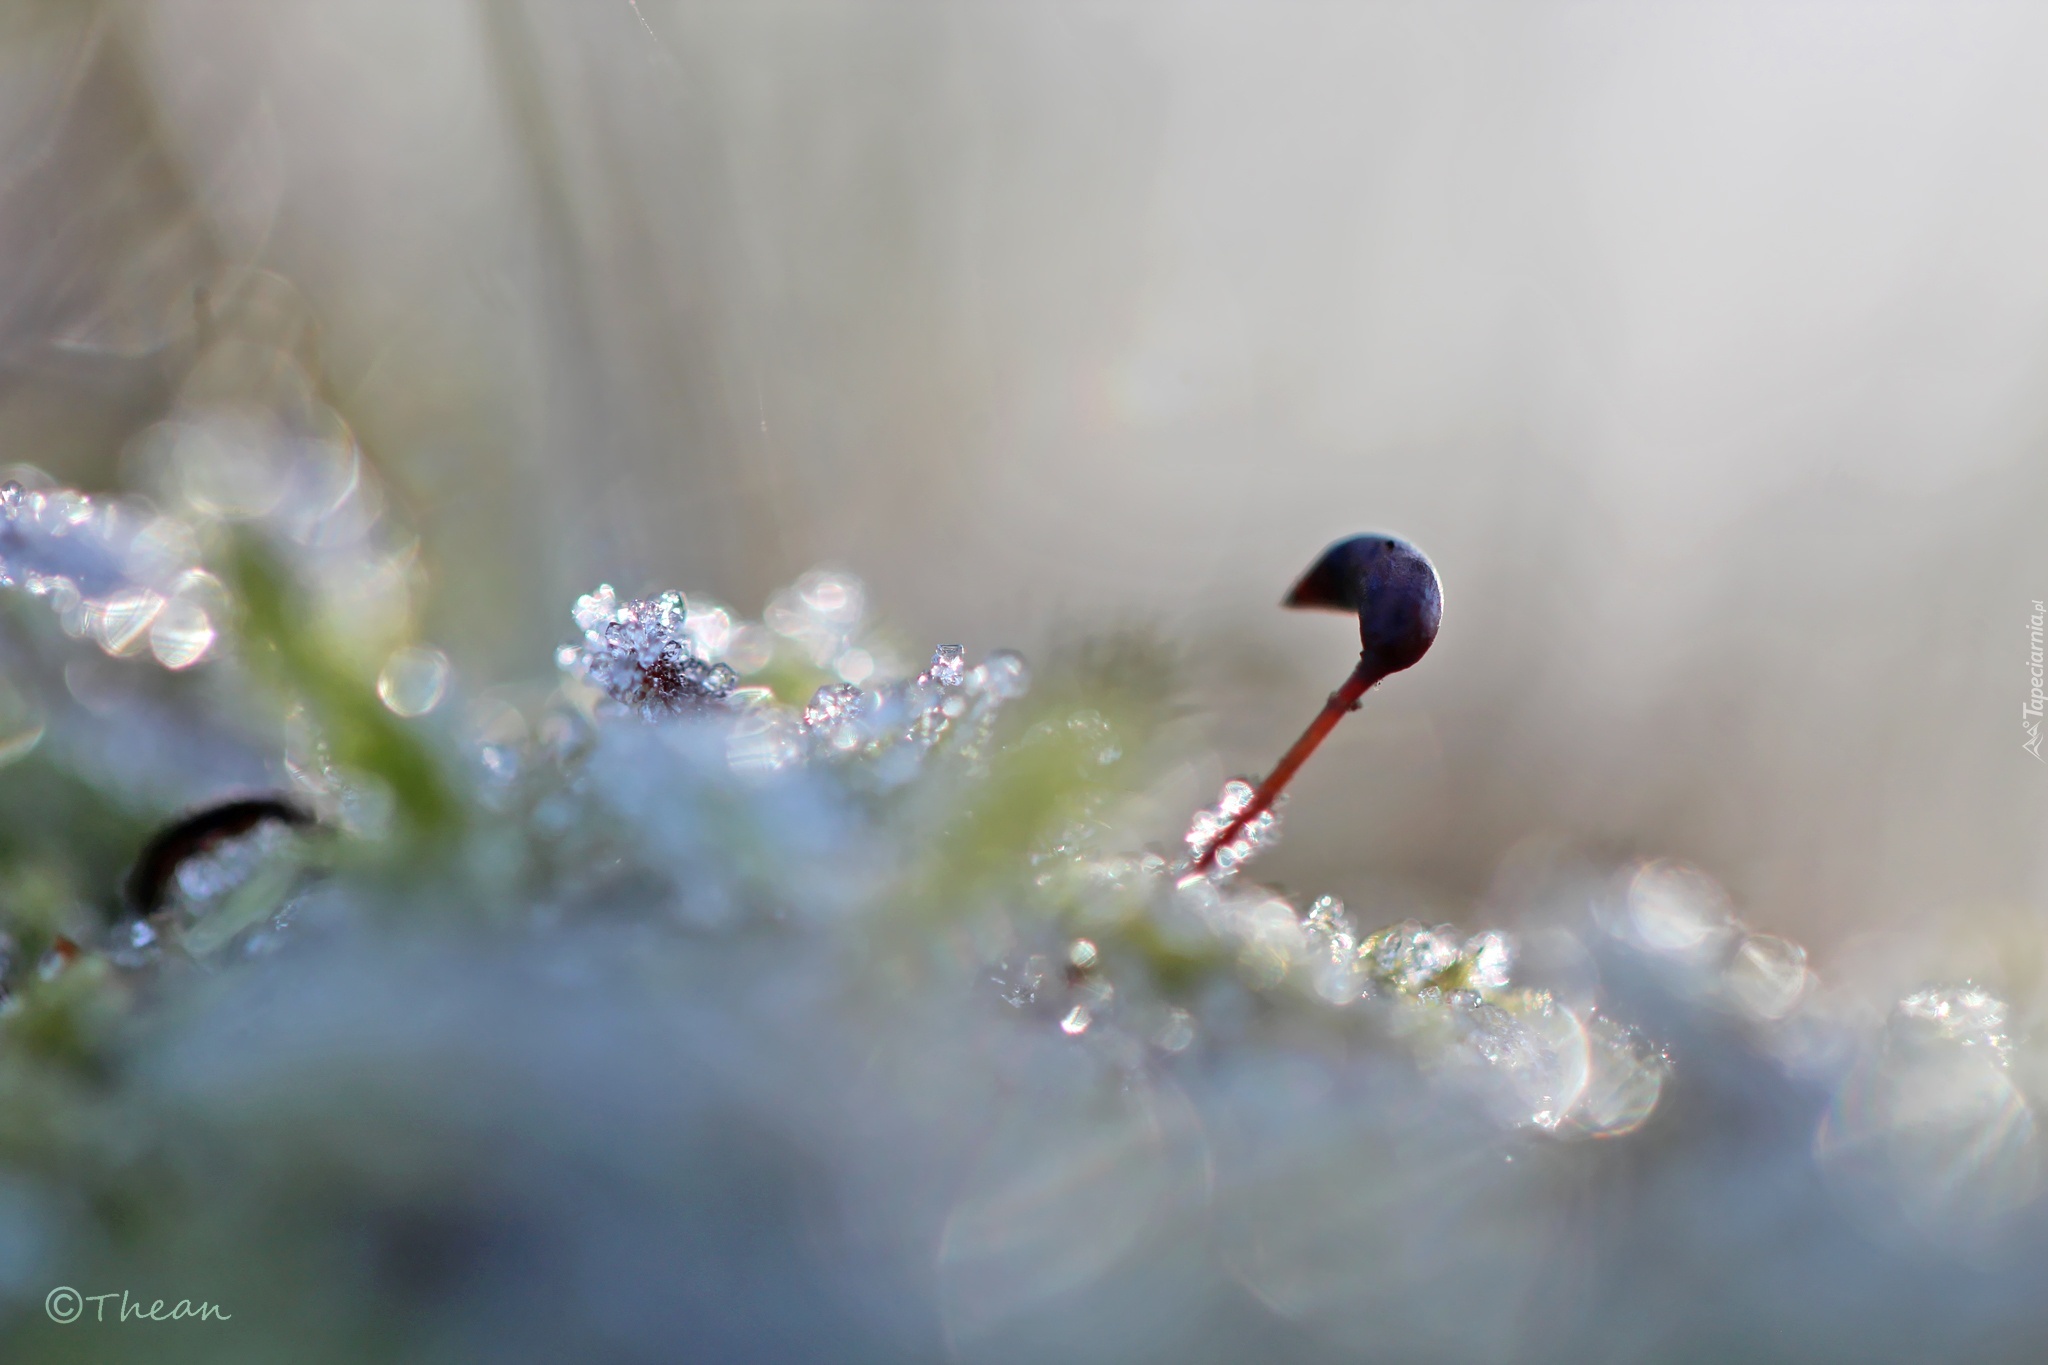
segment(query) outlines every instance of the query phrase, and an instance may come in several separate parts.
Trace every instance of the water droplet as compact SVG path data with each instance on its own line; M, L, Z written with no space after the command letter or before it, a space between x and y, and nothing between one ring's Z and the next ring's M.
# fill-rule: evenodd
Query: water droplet
M1002 701L1009 701L1025 695L1030 685L1029 670L1021 655L1012 650L995 650L969 674L967 685L971 691Z
M724 652L724 661L742 675L752 674L767 666L775 656L775 633L759 623L748 623L735 628Z
M149 648L158 662L168 669L181 670L199 662L211 651L218 633L207 610L196 602L175 596L166 602L149 627Z
M1192 1044L1195 1034L1193 1017L1189 1011L1176 1007L1168 1010L1165 1021L1153 1035L1153 1043L1165 1052L1177 1054L1186 1050Z
M1507 1118L1545 1129L1556 1129L1583 1097L1589 1080L1590 1054L1586 1031L1574 1013L1540 992L1531 992L1515 1001L1512 1008L1483 1003L1454 1011L1463 1029L1463 1045L1471 1054L1488 1064L1506 1085L1501 1098Z
M1589 1075L1583 1096L1570 1116L1574 1126L1594 1137L1615 1137L1637 1130L1654 1111L1670 1069L1669 1058L1636 1030L1596 1013L1585 1022L1589 1054Z
M579 628L587 632L598 630L614 615L618 605L616 595L610 584L603 584L593 593L578 598L572 610L572 616Z
M289 489L290 472L280 452L292 444L266 413L222 410L207 413L202 420L177 423L171 437L171 456L185 501L206 516L239 519L260 517L278 507Z
M106 652L115 656L127 653L145 644L147 632L163 605L164 599L154 591L137 588L116 592L90 609L91 631Z
M853 648L843 651L833 662L834 671L846 683L857 685L865 683L876 673L876 661L870 651L860 648Z
M1759 1020L1779 1020L1792 1012L1806 990L1809 978L1804 947L1787 939L1767 934L1746 934L1722 971L1721 986L1724 996L1744 1012Z
M380 671L376 683L377 694L387 708L401 717L418 717L432 712L444 698L450 671L449 660L441 651L429 647L415 646L400 649L391 654Z
M1845 1078L1814 1139L1814 1152L1831 1186L1852 1211L1881 1228L1948 1246L1973 1247L1999 1232L2040 1192L2042 1174L2037 1125L2029 1100L2009 1074L2006 1002L1979 987L1967 984L1916 991L1895 1006L1883 1038Z
M1641 948L1661 955L1684 958L1707 954L1727 937L1733 920L1727 895L1713 878L1688 864L1658 858L1641 864L1631 876L1626 893L1626 933Z

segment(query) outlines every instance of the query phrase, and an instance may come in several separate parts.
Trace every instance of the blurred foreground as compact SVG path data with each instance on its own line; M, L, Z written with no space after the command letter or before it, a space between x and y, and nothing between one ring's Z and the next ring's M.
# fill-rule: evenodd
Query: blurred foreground
M2031 1359L2041 1328L2047 778L2021 747L2031 602L2048 594L2043 400L2048 16L2007 8L1091 7L297 3L15 4L0 35L0 463L21 486L0 508L0 909L9 935L0 1052L0 1282L14 1358L1302 1360ZM1445 574L1445 631L1425 665L1378 688L1306 772L1249 883L1174 885L1189 818L1287 741L1350 664L1350 629L1272 606L1316 546L1369 526L1410 535ZM153 829L223 797L274 790L306 806L320 833L267 822L197 851L146 906L120 880ZM214 1299L234 1324L58 1325L40 1306L54 1284ZM613 612L674 586L663 635L612 642Z

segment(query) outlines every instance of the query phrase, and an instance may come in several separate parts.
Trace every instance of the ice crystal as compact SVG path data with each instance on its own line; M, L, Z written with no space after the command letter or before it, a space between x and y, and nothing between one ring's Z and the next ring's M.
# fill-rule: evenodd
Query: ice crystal
M90 640L112 656L151 652L166 668L183 669L203 659L215 643L218 582L196 566L192 532L178 521L127 504L98 500L79 491L55 486L28 488L15 478L0 484L0 588L17 588L49 602L66 634Z
M1192 857L1198 857L1251 803L1257 787L1250 779L1234 778L1225 783L1216 804L1197 813L1185 834L1184 841ZM1258 852L1278 839L1279 819L1277 808L1268 808L1241 826L1227 844L1217 849L1214 858L1214 876L1228 876Z
M583 645L564 647L557 659L564 669L605 693L613 702L651 721L725 702L738 684L738 673L727 663L709 661L694 651L687 604L681 592L667 592L653 598L619 601L609 583L577 601L571 615L584 634Z
M1375 934L1363 947L1362 952L1376 975L1396 986L1411 990L1420 989L1448 972L1462 957L1455 930L1448 925L1430 929L1413 920Z
M935 648L926 678L930 683L943 687L960 687L966 681L965 652L963 646L943 644Z
M1891 1038L1906 1046L1936 1043L1979 1052L2003 1066L2010 1060L2011 1041L2006 1029L2008 1007L2003 999L1972 983L1957 986L1925 989L1906 996L1895 1006L1890 1022Z
M864 708L864 694L858 686L844 682L820 686L804 709L801 717L804 728L823 751L844 753L859 747L868 739L861 722Z

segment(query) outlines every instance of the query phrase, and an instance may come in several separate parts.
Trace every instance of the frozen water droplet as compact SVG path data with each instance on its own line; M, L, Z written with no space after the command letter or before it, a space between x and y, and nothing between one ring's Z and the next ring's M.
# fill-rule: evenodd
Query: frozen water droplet
M968 675L968 687L976 693L989 696L999 701L1010 701L1022 696L1028 691L1030 680L1028 667L1020 654L1007 649L994 651Z
M1895 1005L1881 1046L1871 1050L1843 1081L1815 1138L1814 1152L1832 1187L1863 1217L1945 1244L1978 1245L2032 1201L2041 1189L2042 1165L2037 1123L2029 1099L2008 1071L2007 1006L2002 999L1972 984L1916 991Z
M1165 1021L1153 1035L1153 1043L1165 1052L1177 1054L1186 1050L1192 1043L1195 1034L1193 1017L1188 1010L1176 1007L1168 1010Z
M1063 1032L1070 1036L1080 1035L1088 1029L1092 1021L1091 1011L1084 1005L1075 1005L1062 1019L1060 1025Z
M833 662L833 670L846 683L857 685L867 682L876 673L876 662L871 652L861 648L851 648L842 652Z
M92 614L93 632L106 653L117 655L125 654L144 644L147 632L163 605L164 599L154 591L139 588L120 591L107 597Z
M443 699L449 676L449 661L441 651L426 647L408 647L395 651L387 660L378 676L376 687L379 698L388 709L401 717L418 717L433 711Z
M1634 1029L1596 1013L1585 1022L1589 1053L1589 1072L1585 1091L1570 1117L1574 1126L1595 1137L1616 1137L1632 1132L1648 1119L1658 1102L1671 1065L1664 1053Z
M165 604L149 628L149 648L159 663L167 669L180 670L196 664L207 656L217 639L217 631L207 610L199 603L175 596Z
M748 623L735 628L724 653L725 660L742 675L751 674L765 667L773 660L775 653L775 632L758 623Z
M864 610L865 590L860 580L853 575L829 570L813 570L800 577L795 585L796 594L809 613L826 622L849 628L858 622Z
M11 520L19 514L23 504L24 490L20 482L9 480L0 484L0 514Z
M1508 985L1513 954L1512 944L1507 937L1497 932L1489 931L1474 936L1465 943L1464 954L1467 963L1466 978L1469 985L1480 991L1500 990Z
M815 729L833 724L854 714L860 702L861 690L849 683L820 685L805 709L802 718L805 725Z
M1555 1130L1582 1098L1589 1080L1590 1054L1586 1031L1574 1013L1540 992L1521 997L1512 1010L1484 1002L1455 1010L1465 1031L1464 1046L1498 1073L1507 1086L1503 1098L1507 1115L1517 1122Z
M1686 958L1703 955L1725 940L1733 920L1726 893L1709 875L1687 864L1658 858L1641 864L1630 878L1626 894L1627 932L1637 945L1659 955Z
M1196 813L1183 839L1191 854L1198 857L1252 801L1257 789L1249 779L1233 778L1224 783L1217 805ZM1277 810L1268 809L1240 827L1228 844L1218 847L1214 855L1214 867L1219 874L1233 871L1260 850L1276 841L1278 830Z
M1377 974L1392 984L1412 990L1420 988L1459 962L1461 956L1453 932L1446 926L1433 930L1411 920L1380 932L1369 939L1363 949Z
M574 605L572 615L578 627L586 632L597 630L614 615L617 607L617 597L610 584L603 584L593 593L580 597Z
M935 647L931 660L929 675L932 682L943 687L958 687L964 683L966 675L964 660L964 649L961 645L942 644Z
M1770 934L1747 934L1722 970L1721 987L1723 995L1741 1010L1760 1020L1780 1020L1793 1011L1805 991L1808 979L1805 950L1795 942Z
M1900 1000L1890 1018L1888 1032L1894 1045L1907 1048L1943 1044L1978 1051L2004 1064L2009 1058L2012 1043L2006 1031L2007 1007L2005 1000L1969 982L1959 986L1924 989Z

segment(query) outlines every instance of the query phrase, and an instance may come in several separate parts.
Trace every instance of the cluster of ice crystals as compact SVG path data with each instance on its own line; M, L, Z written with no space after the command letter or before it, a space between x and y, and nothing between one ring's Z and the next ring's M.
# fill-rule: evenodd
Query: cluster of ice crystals
M1362 954L1378 978L1403 989L1418 990L1430 988L1464 960L1452 926L1446 925L1431 929L1411 920L1376 933L1363 947Z
M1067 942L1058 954L1034 953L998 965L989 977L1000 998L1010 1006L1056 1020L1059 1031L1071 1038L1086 1034L1117 1001L1116 987L1102 969L1102 954L1095 941L1082 936Z
M1576 1014L1556 1003L1547 993L1532 992L1515 1002L1516 1009L1486 1001L1471 991L1452 991L1445 1001L1462 1048L1506 1082L1515 1105L1510 1112L1514 1120L1547 1130L1556 1130L1579 1101L1585 1090L1588 1062L1585 1034Z
M2007 1002L1979 985L1966 983L1920 989L1896 1002L1878 1045L1865 1047L1839 1084L1814 1140L1814 1153L1834 1192L1865 1220L1957 1248L1980 1249L2003 1234L2042 1193L2044 1168L2035 1098L2013 1066Z
M76 490L58 487L27 488L17 479L0 482L0 588L16 588L48 601L68 636L91 639L110 655L152 654L166 668L181 669L201 661L215 644L221 591L218 581L195 566L196 544L191 531L178 521L127 504L98 501Z
M563 647L557 661L565 670L603 691L611 700L651 721L724 701L739 683L736 671L726 663L709 661L694 651L687 603L680 592L621 602L609 583L577 600L571 615L584 634L583 644Z
M595 687L619 710L652 720L688 711L716 711L730 718L727 759L737 772L764 773L818 761L877 760L857 770L884 789L914 774L917 756L941 747L972 765L984 762L999 710L1028 691L1029 671L1020 655L1001 649L974 665L961 644L938 645L925 669L910 675L889 647L864 634L866 591L860 580L841 571L813 570L772 596L761 623L737 620L723 608L694 604L675 592L624 602L608 584L577 600L572 613L584 639L557 651L558 666ZM802 702L776 696L768 687L739 687L740 678L794 652L807 666L827 668L837 675Z
M1894 1008L1888 1025L1892 1042L1904 1046L1942 1044L1981 1053L2003 1067L2009 1063L2012 1045L2006 1029L2008 1008L2005 1001L1973 983L1925 989L1904 997Z
M1192 858L1199 858L1210 846L1251 803L1256 791L1255 783L1243 778L1232 778L1224 784L1217 804L1197 812L1183 838ZM1279 826L1277 809L1270 807L1244 823L1228 841L1216 849L1213 865L1215 875L1227 875L1235 871L1259 851L1277 841Z
M801 715L802 726L820 748L836 752L849 752L862 746L867 738L862 723L864 694L860 688L850 683L820 685Z
M946 688L961 687L966 682L965 650L961 645L942 644L935 647L928 672L921 681Z

